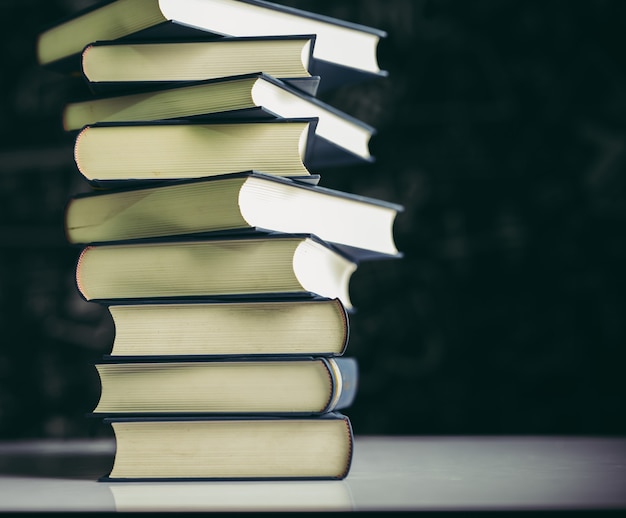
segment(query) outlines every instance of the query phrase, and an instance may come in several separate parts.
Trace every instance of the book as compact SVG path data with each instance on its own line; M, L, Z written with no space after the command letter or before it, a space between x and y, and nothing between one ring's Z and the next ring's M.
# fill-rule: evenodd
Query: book
M306 299L300 300L233 301L219 302L116 304L107 307L114 324L115 334L110 357L164 357L175 358L195 356L210 357L305 355L314 356L340 356L346 351L349 334L349 319L346 309L338 299Z
M101 243L149 238L250 230L296 234L309 233L346 249L359 248L361 261L365 254L397 256L398 252L394 242L393 225L401 206L370 198L255 172L227 175L106 192L93 192L73 197L68 203L65 214L65 227L68 242L76 244Z
M320 78L311 74L310 70L315 39L315 35L305 36L281 36L225 38L184 41L127 42L123 40L92 42L81 53L81 71L92 92L96 94L119 90L132 90L149 85L174 83L184 81L197 81L260 72L276 77L295 87L303 89L311 95L316 95Z
M353 358L296 358L292 357L237 359L231 357L211 360L195 359L164 360L140 358L133 360L123 358L109 357L108 361L96 365L101 384L100 398L92 415L127 414L133 415L148 414L154 415L163 414L241 414L306 415L321 414L350 407L356 394L358 373L357 364Z
M220 480L265 479L343 479L348 474L352 460L354 438L349 418L337 413L330 413L319 417L285 418L184 418L106 418L115 433L116 451L112 470L102 481L195 480L216 479Z
M106 122L140 122L174 119L196 118L218 120L243 118L247 120L281 118L318 118L311 150L309 168L343 165L374 160L369 150L369 141L375 132L374 128L316 98L296 89L277 79L262 73L257 73L189 83L165 88L151 89L129 94L92 98L68 103L63 110L63 125L66 131L77 131L86 126Z
M203 177L253 170L261 170L267 174L282 176L312 176L307 166L309 144L317 121L309 119L272 119L263 121L242 121L224 122L162 121L140 124L133 123L99 124L83 128L74 141L74 159L78 170L88 182L96 186L108 187L120 182L166 180Z
M349 294L350 277L357 267L357 263L313 236L274 235L259 237L234 237L214 239L181 240L88 246L82 250L76 268L76 281L79 292L85 299L101 302L138 299L203 298L261 298L287 296L301 298L317 296L340 299L348 310L352 309Z
M378 65L377 49L380 39L386 37L385 31L262 0L117 0L100 3L57 22L39 35L36 49L39 63L65 72L80 70L80 53L89 44L95 41L124 39L131 40L173 40L231 36L316 35L317 40L313 53L312 75L322 76L321 88L330 89L340 85L388 75Z

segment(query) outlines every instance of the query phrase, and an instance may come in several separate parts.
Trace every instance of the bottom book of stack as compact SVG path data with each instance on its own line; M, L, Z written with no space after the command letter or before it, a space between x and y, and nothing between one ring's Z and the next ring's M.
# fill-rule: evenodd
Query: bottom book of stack
M328 413L315 417L192 417L188 416L152 418L146 417L113 418L105 419L112 425L116 438L117 448L112 472L102 481L195 480L314 479L343 479L350 469L353 445L352 431L348 418L338 413Z

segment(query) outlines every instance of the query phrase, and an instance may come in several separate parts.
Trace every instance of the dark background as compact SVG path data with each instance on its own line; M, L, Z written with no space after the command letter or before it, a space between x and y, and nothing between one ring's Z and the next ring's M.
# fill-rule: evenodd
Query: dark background
M403 204L407 210L397 220L395 238L405 257L400 261L363 263L351 281L352 298L359 311L353 318L349 352L360 361L362 379L358 398L348 413L358 434L624 434L624 391L626 215L626 76L625 41L626 3L619 0L560 1L556 0L290 0L282 3L387 30L388 36L379 49L380 61L391 77L325 94L324 100L378 128L371 147L378 160L372 165L322 171L322 185ZM77 252L65 244L62 211L68 196L86 189L72 163L72 139L61 131L61 109L74 93L65 77L38 68L34 57L35 37L45 26L91 2L76 0L0 0L3 29L0 39L0 438L37 437L72 437L109 434L107 427L83 417L97 402L99 387L92 363L109 350L114 335L108 315L100 306L81 301L72 276Z

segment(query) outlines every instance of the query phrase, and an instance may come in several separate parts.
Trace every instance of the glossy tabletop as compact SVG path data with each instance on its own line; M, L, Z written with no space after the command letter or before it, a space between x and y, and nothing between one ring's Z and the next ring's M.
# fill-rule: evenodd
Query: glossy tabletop
M115 446L111 440L25 441L0 443L0 511L99 511L246 511L295 510L318 511L332 510L379 511L551 510L626 509L626 438L574 437L401 437L357 436L351 473L344 481L109 483L97 482L98 477L107 474L112 462Z

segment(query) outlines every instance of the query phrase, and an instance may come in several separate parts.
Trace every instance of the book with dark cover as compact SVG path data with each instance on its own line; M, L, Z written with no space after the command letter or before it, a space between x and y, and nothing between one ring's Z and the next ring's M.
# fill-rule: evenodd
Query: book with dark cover
M393 226L396 216L404 208L388 202L251 171L237 174L216 176L193 180L163 183L108 192L104 191L83 194L70 200L66 208L65 225L68 242L76 244L102 243L174 236L210 235L211 233L252 229L261 232L310 233L337 246L361 249L358 259L375 258L380 255L399 256L393 237Z
M167 357L134 357L105 356L96 366L101 382L100 399L93 411L92 416L119 415L263 415L317 415L348 408L356 396L358 381L358 368L355 358L339 357L225 357L221 358L193 357L172 359Z
M155 357L179 360L191 358L230 357L329 356L340 356L344 354L349 340L349 318L346 309L338 299L304 299L241 301L196 301L192 302L176 301L171 302L148 301L132 304L116 304L107 306L115 328L115 334L110 357L133 359Z
M126 243L107 245L90 245L82 250L76 266L76 281L79 292L85 300L106 303L118 303L144 299L189 300L211 298L224 300L263 299L270 297L310 298L315 296L340 299L348 310L353 309L349 292L349 280L357 267L356 261L313 235L274 234L265 236L231 236L227 238L209 239L156 241L145 243Z
M81 53L81 66L82 74L92 92L97 95L102 95L137 91L150 87L162 87L188 81L198 81L261 72L280 79L291 86L312 96L316 96L321 77L312 74L313 60L312 56L316 35L298 36L276 36L207 38L195 40L133 41L120 40L91 42Z
M305 480L344 479L350 471L353 454L354 435L349 419L340 413L329 413L314 417L253 417L227 418L183 416L177 417L127 417L105 418L105 423L112 425L116 442L116 453L111 473L99 480L106 482L233 480Z
M143 122L100 123L86 126L76 135L74 146L74 160L78 170L92 186L103 189L126 188L133 184L150 183L224 175L251 170L262 170L265 174L303 179L315 176L308 168L317 119L278 119L257 120L162 120Z

